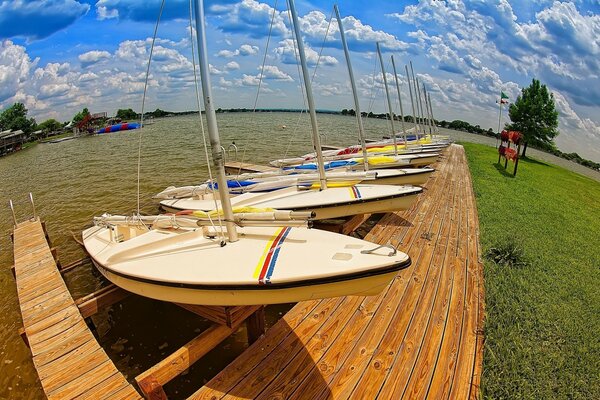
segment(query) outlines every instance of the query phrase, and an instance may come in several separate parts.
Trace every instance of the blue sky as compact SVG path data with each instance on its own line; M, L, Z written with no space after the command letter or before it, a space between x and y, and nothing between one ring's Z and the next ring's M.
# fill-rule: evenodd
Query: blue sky
M498 110L496 102L500 89L513 100L534 77L547 84L554 94L560 117L560 135L556 140L562 151L575 151L586 157L600 162L600 0L563 2L539 0L523 1L442 0L408 1L367 0L338 2L349 44L363 111L385 112L381 75L374 50L377 40L382 45L388 76L391 80L390 54L396 56L406 109L409 101L403 66L411 59L416 72L431 94L435 114L438 119L463 119L486 128L497 128ZM105 111L112 115L119 107L140 110L149 45L161 0L0 0L0 109L19 101L24 102L38 122L50 117L66 121L86 105L94 112ZM259 107L303 107L302 98L285 2L246 0L207 0L207 25L215 102L221 108L253 106L272 13L276 6L273 31L267 51L265 76L258 103ZM149 84L147 109L185 110L194 108L193 82L188 20L189 0L167 0L159 30ZM323 52L313 84L317 107L323 109L353 108L345 64L336 23L328 25L334 1L304 1L296 2L310 65L314 66L322 46Z

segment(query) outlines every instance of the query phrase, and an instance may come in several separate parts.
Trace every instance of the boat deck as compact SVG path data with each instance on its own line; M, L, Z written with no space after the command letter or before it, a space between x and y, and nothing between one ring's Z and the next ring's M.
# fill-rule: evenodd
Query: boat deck
M68 290L54 260L40 220L34 219L19 224L14 231L14 251L15 273L18 296L26 335L32 354L33 362L38 374L44 391L49 399L91 398L132 399L141 398L139 394L118 370L98 343L89 329Z
M259 339L223 370L192 395L192 399L251 398L306 399L345 398L368 399L465 399L478 397L482 363L483 337L483 275L478 242L478 219L470 175L462 146L451 145L436 166L437 171L427 182L425 192L410 210L388 214L366 236L371 241L396 245L411 256L413 265L402 272L381 295L369 297L348 297L300 302Z

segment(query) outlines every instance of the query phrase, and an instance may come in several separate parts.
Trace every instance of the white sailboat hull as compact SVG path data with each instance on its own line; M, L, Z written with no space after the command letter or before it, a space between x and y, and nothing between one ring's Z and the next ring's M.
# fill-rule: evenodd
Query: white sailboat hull
M349 295L371 295L379 293L396 275L398 270L410 266L410 258L402 252L391 252L389 248L374 249L377 245L355 238L319 230L294 227L253 227L237 228L241 240L222 246L216 231L204 228L172 229L149 229L138 223L124 224L117 226L95 226L83 232L84 244L98 270L109 280L119 287L140 295L160 300L190 304L219 305L240 305L271 304Z
M141 296L152 298L157 300L189 304L224 306L235 306L267 304L278 304L351 295L362 296L377 295L396 277L398 271L345 281L310 285L300 287L252 289L245 290L235 289L224 290L220 289L198 289L167 286L159 283L143 282L115 274L94 262L97 268L105 278L123 289Z
M267 209L303 211L314 212L314 220L330 219L359 214L397 211L409 208L423 190L419 187L382 185L355 185L350 187L330 188L322 191L316 190L298 190L294 188L283 189L266 193L246 193L232 198L232 204L234 208L249 207ZM214 202L205 200L199 200L191 198L164 200L159 203L165 211L176 213L183 210L196 210L210 212L214 210Z

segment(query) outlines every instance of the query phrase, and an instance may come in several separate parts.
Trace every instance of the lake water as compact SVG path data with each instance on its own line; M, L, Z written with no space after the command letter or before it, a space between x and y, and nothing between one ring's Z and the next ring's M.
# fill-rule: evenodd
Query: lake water
M9 198L15 203L17 218L20 222L32 214L26 195L33 193L38 214L46 221L50 237L59 250L59 258L64 265L85 255L71 237L91 224L93 216L108 212L114 214L130 214L136 209L138 144L142 131L141 184L141 212L157 213L157 204L151 199L152 195L170 185L184 185L203 181L207 177L206 159L197 115L161 119L143 129L86 137L54 144L40 144L0 159L0 289L4 300L0 304L0 398L20 399L27 398L35 399L43 396L29 352L16 331L22 326L14 280L9 269L12 262L12 248L8 235L12 227L12 218L8 205ZM209 322L171 304L133 296L93 317L100 337L99 341L117 366L130 380L209 327ZM240 149L236 159L262 164L276 158L305 154L312 150L309 117L304 113L227 113L218 115L221 138L224 148L234 141ZM164 387L170 398L181 398L190 394L213 376L246 348L246 333L241 329L183 375ZM318 118L323 144L346 145L358 142L355 117L319 114ZM66 274L65 279L75 299L103 287L107 283L92 266L86 265ZM388 122L382 120L368 119L365 128L369 137L376 138L389 134ZM267 307L267 326L273 325L292 305L279 305ZM233 151L229 159L235 159Z

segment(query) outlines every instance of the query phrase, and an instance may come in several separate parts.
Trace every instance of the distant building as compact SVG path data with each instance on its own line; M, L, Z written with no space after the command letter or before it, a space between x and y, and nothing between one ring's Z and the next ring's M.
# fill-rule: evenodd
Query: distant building
M20 130L14 131L8 130L6 131L0 132L0 155L4 155L15 151L20 150L23 144L27 139L27 134Z

